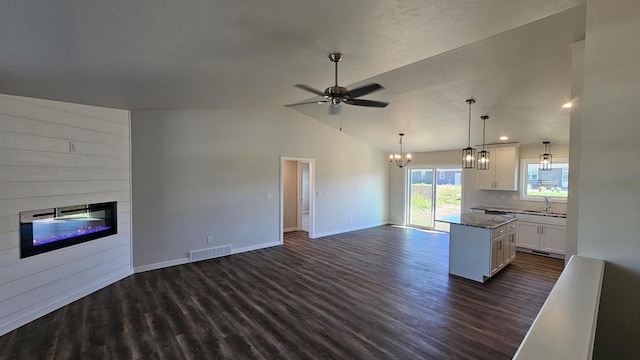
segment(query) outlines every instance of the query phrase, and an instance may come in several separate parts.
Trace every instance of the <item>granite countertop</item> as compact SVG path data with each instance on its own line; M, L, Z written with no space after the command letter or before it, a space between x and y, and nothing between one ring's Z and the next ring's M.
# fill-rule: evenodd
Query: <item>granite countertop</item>
M509 216L474 213L464 213L460 215L455 215L437 219L435 220L438 221L453 224L493 229L513 221L517 220L515 217Z
M500 211L508 213L521 214L542 216L563 218L567 217L566 213L555 212L551 211L545 212L541 211L520 209L506 208L491 206L473 206L469 209L476 210L481 210Z

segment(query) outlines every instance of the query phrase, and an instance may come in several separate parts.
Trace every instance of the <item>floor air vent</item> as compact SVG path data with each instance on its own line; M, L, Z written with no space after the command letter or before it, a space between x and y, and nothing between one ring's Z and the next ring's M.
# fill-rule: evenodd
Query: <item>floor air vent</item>
M225 256L231 254L231 244L222 246L204 249L192 251L189 252L189 261L192 262L209 259Z

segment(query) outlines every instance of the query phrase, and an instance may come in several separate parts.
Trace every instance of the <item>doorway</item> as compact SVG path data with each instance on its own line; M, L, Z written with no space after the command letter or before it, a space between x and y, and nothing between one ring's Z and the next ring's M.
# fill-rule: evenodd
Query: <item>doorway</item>
M304 231L309 232L309 200L311 196L309 189L309 163L305 162L298 162L299 185L297 195L298 197L297 202L300 206L297 211L298 222L300 230Z
M282 244L283 238L283 233L291 231L307 231L309 238L314 238L314 203L313 199L314 187L315 159L288 157L281 157L280 168L280 240Z
M422 227L445 231L449 232L449 224L436 221L439 218L454 215L458 215L461 213L462 191L462 169L454 167L417 167L408 169L407 219L408 226Z

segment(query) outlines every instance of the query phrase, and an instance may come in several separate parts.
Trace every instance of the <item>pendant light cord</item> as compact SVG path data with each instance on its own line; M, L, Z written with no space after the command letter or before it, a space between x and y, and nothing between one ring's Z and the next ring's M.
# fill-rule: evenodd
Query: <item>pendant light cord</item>
M468 128L468 147L470 147L470 138L471 130L470 132L471 120L471 106L473 102L470 100L468 100L469 106L469 111Z
M485 151L485 129L486 121L487 117L483 117L483 151Z

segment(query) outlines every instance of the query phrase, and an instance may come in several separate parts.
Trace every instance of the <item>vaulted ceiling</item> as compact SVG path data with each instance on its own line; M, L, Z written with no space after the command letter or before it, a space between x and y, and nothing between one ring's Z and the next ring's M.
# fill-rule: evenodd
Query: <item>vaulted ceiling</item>
M397 150L398 132L406 132L404 143L409 152L457 149L466 146L467 98L472 97L477 101L472 110L472 143L481 142L481 115L488 113L487 140L494 143L501 134L521 143L568 140L569 132L569 112L559 106L571 99L571 44L584 38L585 13L584 0L425 0L399 1L379 0L339 1L333 0L223 1L183 0L47 1L27 0L2 2L0 16L0 93L135 110L279 106L315 99L291 85L301 82L322 90L333 83L333 65L326 56L332 52L343 52L344 58L340 65L340 85L350 88L374 81L386 88L363 98L391 102L386 109L373 109L343 105L340 115L328 116L326 105L309 104L291 107L287 111L297 111L389 152Z

